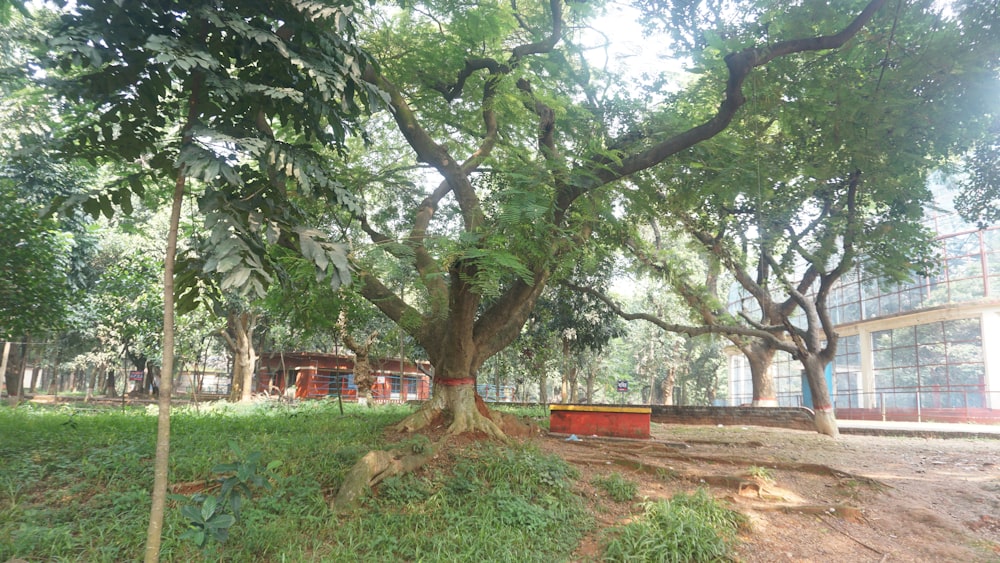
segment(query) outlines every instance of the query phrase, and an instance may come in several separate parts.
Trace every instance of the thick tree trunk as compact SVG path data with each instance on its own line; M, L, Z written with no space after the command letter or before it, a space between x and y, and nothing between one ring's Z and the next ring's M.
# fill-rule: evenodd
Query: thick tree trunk
M257 357L253 343L253 333L256 326L256 316L248 312L230 313L228 320L228 328L223 334L233 356L233 370L232 385L229 400L235 402L249 401L253 391L253 378Z
M341 339L344 343L355 355L353 372L354 382L357 389L358 404L372 405L372 386L373 382L370 356L370 352L379 335L378 331L369 334L362 344L356 341L348 330L346 313L341 312L338 323ZM405 383L401 375L400 386L401 392L405 392ZM402 352L399 360L402 362Z
M776 350L762 342L754 342L750 347L750 351L746 356L751 370L752 386L752 406L759 407L777 407L778 403L772 374L770 369Z
M86 384L85 402L87 402L93 397L95 389L96 389L98 373L102 373L105 368L102 364L92 366L90 372L87 377Z
M836 438L840 436L828 388L826 383L825 372L826 363L815 355L810 355L801 360L805 369L806 377L809 383L812 401L815 414L815 424L818 432Z
M366 348L362 354L355 353L355 361L353 371L354 381L357 388L357 395L359 404L364 404L372 407L372 389L373 381L371 365L369 355ZM401 388L405 383L401 381Z

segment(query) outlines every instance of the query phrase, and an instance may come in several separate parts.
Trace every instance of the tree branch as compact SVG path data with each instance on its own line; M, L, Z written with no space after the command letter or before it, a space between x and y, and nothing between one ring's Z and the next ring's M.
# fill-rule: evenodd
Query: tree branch
M684 333L690 336L709 334L734 335L758 338L766 341L775 348L792 353L796 350L770 332L744 326L711 324L702 326L693 326L668 323L656 316L644 313L627 313L613 300L608 296L592 288L579 286L564 280L561 284L575 291L591 295L601 300L617 315L627 321L642 320L649 322L668 332Z
M741 87L751 71L777 58L797 53L819 51L839 48L858 33L884 4L885 0L872 0L857 17L840 32L831 35L782 41L768 46L752 47L727 55L724 60L727 67L729 76L722 101L715 115L701 124L669 138L635 154L627 155L619 162L603 161L580 172L581 186L576 189L577 195L618 180L654 166L669 157L713 137L727 128L738 110L746 101Z

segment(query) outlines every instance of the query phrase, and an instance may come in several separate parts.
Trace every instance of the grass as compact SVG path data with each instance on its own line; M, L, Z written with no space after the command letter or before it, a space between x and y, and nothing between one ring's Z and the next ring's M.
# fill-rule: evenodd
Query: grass
M746 517L719 504L702 488L691 494L679 494L667 501L647 503L642 517L609 532L604 551L604 560L613 562L626 561L639 561L673 563L691 563L725 561L731 560L731 549L736 539L738 531L749 525Z
M118 561L141 559L149 510L156 427L155 408L100 409L81 406L42 407L29 404L15 408L0 407L0 466L0 562L16 557L32 560ZM178 538L187 530L178 503L169 504L163 544L163 560L218 560L241 561L269 559L310 560L309 538L312 529L329 526L332 518L324 492L335 488L356 459L372 448L382 446L382 429L410 412L406 407L366 409L345 406L346 415L341 417L335 405L313 401L293 407L264 404L201 406L201 413L178 407L172 414L171 483L179 483L209 479L216 464L236 461L226 442L235 441L244 452L260 451L264 463L281 460L275 490L247 502L228 542L201 550Z
M616 472L606 476L598 476L593 478L592 483L598 488L604 491L608 497L617 502L626 502L632 500L638 492L638 483L630 480L624 477L619 473Z
M255 486L254 497L245 500L224 544L209 540L203 549L183 537L192 520L181 515L182 506L201 503L175 498L168 503L162 550L163 561L353 561L364 560L457 561L568 561L595 523L579 490L575 468L530 444L477 442L446 450L421 471L387 479L366 497L357 511L341 516L330 510L329 502L354 462L373 448L386 448L383 430L412 411L406 406L371 409L346 404L343 416L335 404L318 401L299 404L202 405L199 412L182 406L172 413L171 483L202 483L218 477L218 465L239 463L258 451L260 467L276 461L270 489ZM97 408L86 405L39 406L0 407L0 562L19 557L28 560L108 562L139 560L142 556L149 509L156 425L155 406L138 408ZM616 531L605 555L613 560L642 560L645 556L626 543L633 531ZM635 497L636 484L615 473L600 486L625 501ZM639 521L657 521L654 510ZM234 442L243 459L229 446Z

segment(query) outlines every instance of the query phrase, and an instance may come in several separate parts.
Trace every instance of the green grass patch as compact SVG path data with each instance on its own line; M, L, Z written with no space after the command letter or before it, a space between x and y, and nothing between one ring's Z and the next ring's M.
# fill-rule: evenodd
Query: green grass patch
M0 562L16 557L32 560L119 561L141 560L150 506L156 426L155 408L97 408L87 405L40 406L31 404L0 408L0 461ZM382 447L382 429L412 411L407 406L369 409L346 405L343 417L335 404L318 401L291 406L270 404L233 405L222 403L202 405L199 411L182 406L172 411L171 483L195 482L219 477L212 469L221 464L240 462L227 443L231 440L245 453L259 452L262 465L280 460L272 488L246 500L227 542L202 550L181 538L190 522L181 515L181 502L169 502L163 538L163 560L241 561L274 559L311 560L313 530L331 525L331 514L323 491L335 490L352 464L371 448Z
M592 484L596 487L604 491L608 497L617 502L626 502L632 500L638 494L638 483L627 478L616 472L606 476L597 476L592 479Z
M566 560L592 523L573 487L578 473L561 459L545 455L530 445L503 446L483 442L445 453L452 457L445 466L385 480L356 513L345 516L339 527L329 530L325 545L342 547L323 553L322 559L334 561L371 560L470 561L541 561Z
M578 474L569 465L530 446L478 443L442 453L445 463L384 481L356 513L338 517L328 505L350 467L370 449L395 447L384 443L383 430L413 410L405 406L370 409L347 404L342 416L335 404L318 401L291 405L264 403L241 405L215 403L172 410L171 483L198 483L240 473L236 469L252 456L259 467L279 462L269 474L270 487L254 487L253 495L242 499L238 521L229 527L226 542L208 541L200 548L191 539L192 505L205 510L205 497L219 492L218 486L199 497L192 492L168 502L161 556L164 561L317 561L414 560L565 561L591 525L581 500L572 489ZM149 511L155 452L156 408L97 408L87 405L29 406L0 407L0 460L0 559L113 562L141 559ZM410 448L427 439L417 436L407 442ZM232 514L231 506L214 512Z
M603 560L612 562L639 561L675 563L714 562L731 560L731 550L740 529L748 526L748 520L744 515L723 506L716 501L702 488L690 495L680 493L667 501L652 502L645 505L645 514L639 519L610 531L604 549Z

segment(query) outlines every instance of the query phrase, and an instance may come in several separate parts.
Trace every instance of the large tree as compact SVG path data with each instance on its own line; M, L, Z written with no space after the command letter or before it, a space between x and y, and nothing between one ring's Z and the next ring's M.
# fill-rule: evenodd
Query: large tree
M883 52L854 48L851 57L838 58L805 74L790 60L777 61L758 73L753 84L752 112L742 115L742 127L733 128L698 147L695 161L644 173L638 181L647 187L630 194L632 210L684 232L733 276L746 298L735 305L741 319L729 314L709 286L694 283L685 266L657 245L650 249L629 239L628 245L641 262L670 280L703 324L701 329L722 332L747 355L753 376L755 402L775 399L767 370L776 351L786 351L801 362L807 375L820 431L837 434L823 371L836 352L837 335L827 309L827 296L842 275L860 265L867 275L894 282L925 272L932 265L931 233L921 226L923 206L931 204L926 182L928 173L982 138L991 143L989 126L997 103L986 93L997 85L997 46L963 38L983 17L983 3L962 4L960 12L941 14L932 2L917 2L895 12L887 36L871 35L889 40Z
M818 23L805 25L808 7L770 15L795 18L769 44L744 43L714 63L726 77L715 94L715 108L700 115L676 117L669 102L645 111L628 101L603 99L599 92L615 79L589 67L581 51L579 31L596 7L551 1L547 3L480 4L473 8L448 3L408 6L376 21L367 46L381 66L369 66L365 77L388 94L392 120L402 140L400 153L428 166L440 182L420 194L404 217L382 222L367 208L360 222L377 249L411 265L422 296L405 299L379 280L379 273L359 256L361 293L408 330L428 354L436 369L434 398L400 426L413 431L443 413L451 420L450 432L477 431L500 437L499 418L475 406L473 383L481 364L515 339L553 273L586 242L594 223L610 208L608 187L674 158L727 129L746 102L744 84L754 69L793 55L804 64L823 66L827 52L847 44L879 11L883 2L844 7L841 13L824 12Z

